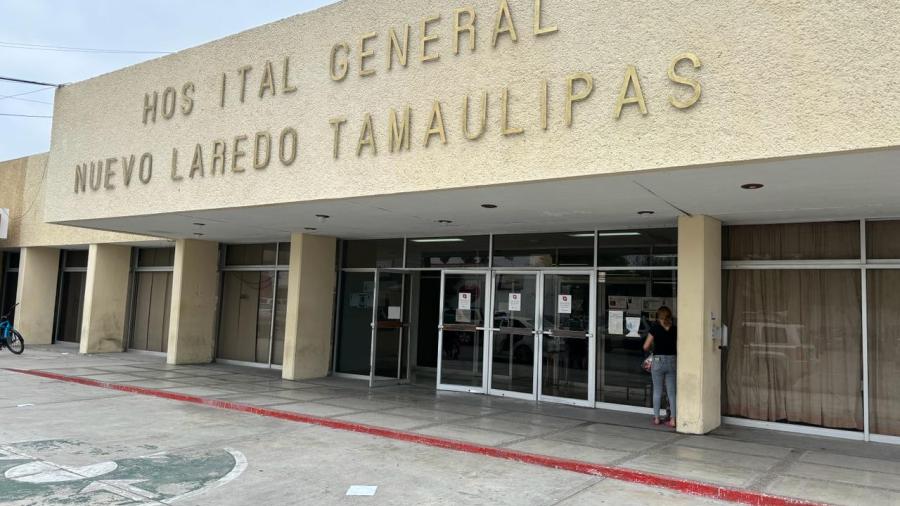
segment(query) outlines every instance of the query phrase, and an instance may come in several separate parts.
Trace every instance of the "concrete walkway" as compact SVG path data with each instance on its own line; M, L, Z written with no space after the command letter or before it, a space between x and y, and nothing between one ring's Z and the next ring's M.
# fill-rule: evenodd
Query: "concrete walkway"
M334 378L295 382L281 380L278 371L222 365L169 366L159 357L136 353L82 356L76 350L54 346L29 348L27 355L15 358L0 356L0 367L42 370L65 375L240 403L417 433L484 445L637 470L713 484L826 503L867 506L900 504L900 447L726 426L707 436L686 436L649 424L648 416L449 392L414 386L393 386L370 389L363 382ZM28 404L28 392L19 392L15 402Z

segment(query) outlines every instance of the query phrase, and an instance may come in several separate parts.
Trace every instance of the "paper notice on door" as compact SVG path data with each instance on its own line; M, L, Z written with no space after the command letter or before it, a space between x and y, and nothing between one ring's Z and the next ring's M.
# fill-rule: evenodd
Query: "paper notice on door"
M471 310L471 293L465 292L459 292L458 297L458 309L463 310Z
M609 311L608 324L608 334L613 335L620 335L624 334L624 311Z
M641 319L640 317L626 317L625 322L626 327L627 331L626 337L640 337L639 331L640 327Z
M650 312L655 313L664 303L664 298L645 297L642 302L644 312Z
M455 316L455 323L471 323L471 311L469 310L457 309Z
M608 306L610 310L623 310L627 309L627 297L623 296L608 296Z
M521 293L509 293L508 300L508 311L521 311Z
M401 306L388 306L388 320L401 320Z
M562 294L558 296L558 314L572 314L572 299L570 295Z

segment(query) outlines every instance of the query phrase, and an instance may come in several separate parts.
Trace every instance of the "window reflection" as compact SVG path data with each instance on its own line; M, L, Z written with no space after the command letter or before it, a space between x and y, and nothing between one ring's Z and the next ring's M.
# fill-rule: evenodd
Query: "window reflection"
M652 403L652 386L650 376L640 367L645 356L642 347L650 328L656 317L656 310L664 304L677 313L676 270L651 271L612 271L600 274L597 296L598 347L597 400L601 402L650 407Z

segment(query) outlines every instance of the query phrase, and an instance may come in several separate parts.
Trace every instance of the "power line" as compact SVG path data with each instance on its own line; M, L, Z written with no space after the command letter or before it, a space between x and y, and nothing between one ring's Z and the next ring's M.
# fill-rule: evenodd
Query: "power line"
M55 88L55 86L46 86L38 89L20 93L10 95L0 96L0 100L9 99L40 92L45 91L52 88Z
M88 48L64 46L43 45L12 42L0 41L0 47L15 49L50 51L71 52L96 53L115 54L156 54L160 55L171 54L171 52L165 51L124 50L95 48Z
M0 95L0 100L4 100L8 99L22 101L38 103L49 105L53 105L53 103L51 102L36 100L20 98L21 96L35 93L51 89L56 87L43 87L35 90L9 95Z
M0 100L1 99L7 98L13 100L33 103L49 105L53 105L53 103L47 101L30 99L10 96L4 97L0 96Z
M23 79L13 78L6 77L0 76L0 80L19 83L36 85L45 86L59 87L61 85Z
M52 118L52 116L48 115L30 115L20 114L4 113L0 113L0 116L16 117L37 118Z

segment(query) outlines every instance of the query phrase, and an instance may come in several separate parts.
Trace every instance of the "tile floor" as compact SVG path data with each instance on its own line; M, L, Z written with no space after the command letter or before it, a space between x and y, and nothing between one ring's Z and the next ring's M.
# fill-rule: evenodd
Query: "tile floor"
M648 416L451 392L440 392L421 386L388 386L369 389L365 382L333 377L295 382L280 380L280 371L214 364L202 366L169 366L158 357L132 353L98 356L67 355L63 360L31 360L31 368L62 374L218 399L390 428L475 443L598 463L616 465L675 477L837 504L900 504L900 446L846 441L771 431L725 426L707 436L682 435L649 424ZM53 354L53 346L30 352Z

